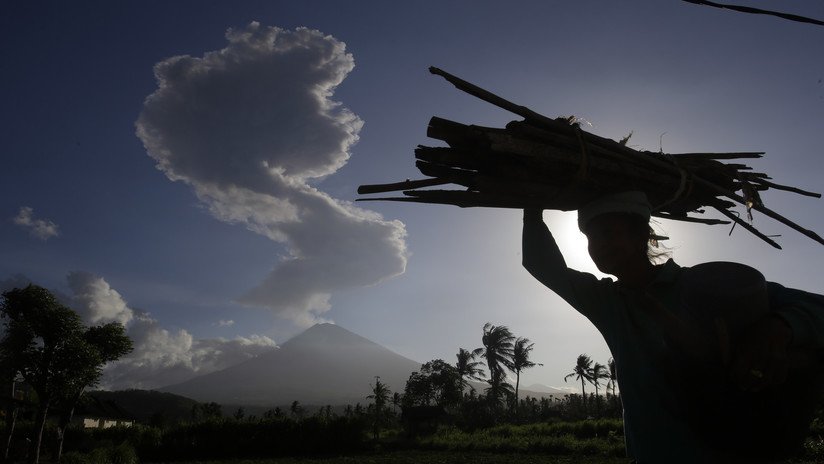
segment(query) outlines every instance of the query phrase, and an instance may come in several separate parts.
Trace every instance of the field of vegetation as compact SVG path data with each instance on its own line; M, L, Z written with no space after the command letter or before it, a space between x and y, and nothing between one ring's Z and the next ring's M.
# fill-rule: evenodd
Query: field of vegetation
M373 409L366 407L339 415L321 407L311 415L297 407L294 411L267 417L243 416L237 412L228 417L214 415L162 426L139 425L104 429L84 429L76 425L67 429L62 464L134 464L142 462L293 464L416 463L490 463L625 463L621 420L614 418L567 420L555 417L528 423L503 423L487 427L466 427L445 419L429 429L414 434L398 415L391 414L375 438ZM804 454L795 463L823 462L824 451L824 428L816 420ZM19 437L8 462L25 462L26 456L20 450L34 425L23 420L14 435ZM55 462L56 427L48 425L41 460Z
M103 365L130 350L130 343L118 324L84 328L75 313L57 303L53 296L40 287L28 287L24 290L4 293L0 312L9 319L0 347L0 374L11 384L13 395L2 399L2 461L10 463L60 462L64 464L134 464L141 462L290 464L295 463L481 463L626 463L621 406L613 363L600 364L581 354L567 377L580 385L581 394L536 398L519 396L520 372L537 365L528 358L533 345L528 339L514 336L505 326L484 325L481 349L459 349L456 365L436 358L409 375L403 392L391 392L377 376L364 403L335 408L331 405L306 407L295 401L289 405L248 413L242 406L227 412L217 403L202 403L168 394L136 391L85 394L85 388L96 383ZM92 406L106 403L131 412L133 424L106 428L86 428L80 419ZM819 410L798 462L824 462L824 417ZM32 341L38 331L62 334L43 346ZM483 381L486 386L476 390L469 381ZM587 383L596 391L586 393Z

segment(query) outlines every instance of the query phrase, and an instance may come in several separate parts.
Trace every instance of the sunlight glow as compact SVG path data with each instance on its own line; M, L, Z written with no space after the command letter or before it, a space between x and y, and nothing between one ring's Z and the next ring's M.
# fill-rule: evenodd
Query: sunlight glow
M544 220L555 238L567 263L568 267L581 271L588 272L593 274L600 278L608 276L599 272L589 256L587 248L588 243L585 235L578 229L577 220L577 212L548 211L544 213Z

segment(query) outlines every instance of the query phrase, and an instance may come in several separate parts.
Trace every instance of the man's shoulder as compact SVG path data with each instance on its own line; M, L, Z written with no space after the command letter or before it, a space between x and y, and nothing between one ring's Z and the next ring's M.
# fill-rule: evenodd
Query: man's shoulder
M670 257L667 261L662 264L657 266L658 268L655 280L656 283L673 283L679 280L682 274L687 268L679 265Z

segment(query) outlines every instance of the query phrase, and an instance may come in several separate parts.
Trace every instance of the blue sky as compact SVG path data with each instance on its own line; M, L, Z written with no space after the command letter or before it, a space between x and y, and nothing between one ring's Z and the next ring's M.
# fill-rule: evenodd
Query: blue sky
M121 318L144 343L134 359L112 374L112 386L155 386L239 361L288 339L314 321L330 320L420 362L440 357L452 362L459 347L477 348L484 322L503 325L535 342L534 360L545 364L524 374L522 382L560 386L581 352L604 364L610 355L595 328L520 268L520 212L387 203L354 203L357 185L417 178L412 149L419 144L438 144L425 136L426 123L433 114L466 123L500 126L517 117L463 94L426 70L434 65L548 116L574 115L591 122L590 132L617 140L633 130L632 147L673 153L695 151L766 151L766 156L749 164L782 183L822 192L824 169L820 139L824 116L824 28L774 18L724 11L674 0L624 2L322 2L5 2L0 9L0 154L0 277L8 287L19 275L64 294L90 319ZM821 292L823 246L757 213L754 225L767 234L781 234L777 251L737 227L730 237L727 228L661 222L676 261L684 265L723 259L748 263L784 285ZM824 201L776 191L764 195L766 205L808 228L824 233ZM593 271L572 214L545 214L572 266ZM788 12L824 19L824 3L808 0L781 5ZM167 94L160 95L154 65L166 61ZM748 0L747 5L774 9L773 2ZM140 118L152 135L137 136ZM235 30L233 49L226 31Z

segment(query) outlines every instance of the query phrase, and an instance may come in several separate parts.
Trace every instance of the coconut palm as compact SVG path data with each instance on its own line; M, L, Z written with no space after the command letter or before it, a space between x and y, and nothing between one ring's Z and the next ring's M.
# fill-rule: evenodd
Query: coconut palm
M501 398L513 394L513 388L510 384L506 382L506 376L505 371L501 370L492 373L491 377L487 380L488 386L484 391L488 400L497 408L501 403Z
M594 384L595 390L595 397L596 413L600 415L600 410L599 389L601 380L609 378L609 372L607 366L601 364L597 362L595 362L590 373L590 383Z
M534 343L530 343L529 339L522 337L518 337L513 345L512 368L513 372L516 374L515 395L515 404L517 407L520 375L521 371L542 364L533 362L529 360L530 353L533 349Z
M585 382L591 382L592 360L587 354L580 354L577 359L576 364L571 373L564 377L565 382L570 378L575 377L575 379L581 382L582 390L582 397L584 405L586 404Z
M498 374L503 373L504 369L511 369L512 365L512 355L515 338L506 326L495 326L490 323L486 323L483 328L481 355L485 358L490 374L490 378L494 377ZM503 379L503 376L498 377Z
M378 408L383 408L388 401L391 392L386 384L380 381L380 376L375 376L376 381L374 385L370 385L372 393L365 398L369 399L373 399L375 403Z
M489 372L490 378L488 381L490 387L485 390L489 398L494 402L500 401L501 397L506 391L511 390L511 386L505 381L506 376L505 369L512 369L512 361L513 345L515 338L506 326L495 326L490 323L486 323L483 328L481 355L485 358Z
M594 385L596 392L596 398L599 393L600 381L609 378L609 372L607 366L601 364L595 361L590 373L590 377L589 381Z
M467 385L469 380L473 380L480 381L486 376L480 366L484 363L475 360L483 352L483 348L480 348L470 351L460 347L457 357L456 367L458 375L460 376L461 394Z
M611 390L613 398L616 398L615 390L617 385L617 380L618 380L616 368L614 358L610 358L608 361L607 366L609 374L607 388Z
M402 395L398 392L394 392L392 397L393 411L396 415L397 411L397 407L401 405L402 403Z
M387 385L381 382L379 376L375 376L376 381L374 385L370 385L372 388L372 394L368 395L366 398L374 400L374 411L375 415L373 425L374 440L378 440L385 413L387 410L386 405L389 399L391 393Z

